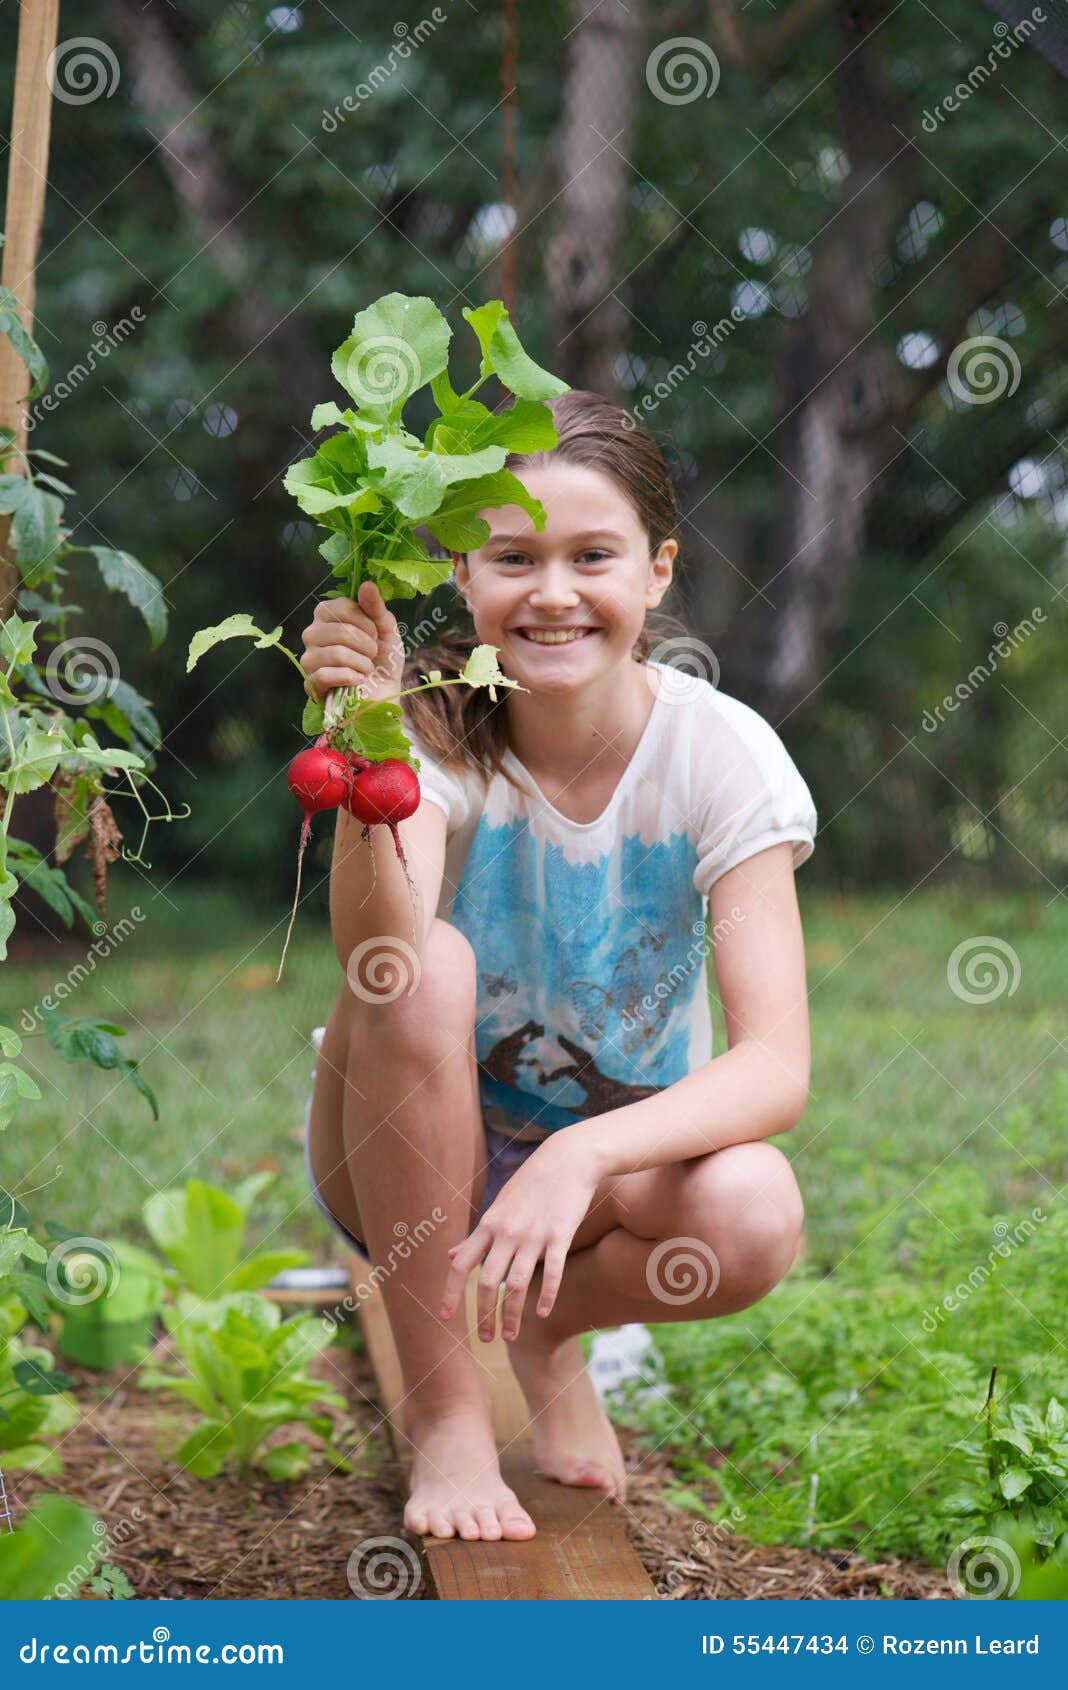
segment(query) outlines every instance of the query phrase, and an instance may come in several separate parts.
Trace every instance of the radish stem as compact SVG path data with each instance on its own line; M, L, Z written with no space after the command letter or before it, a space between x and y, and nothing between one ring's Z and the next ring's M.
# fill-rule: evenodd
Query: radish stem
M282 954L275 983L280 983L299 901L304 853L310 836L311 820L311 813L305 813L300 835L297 864L297 876L293 904L284 942Z

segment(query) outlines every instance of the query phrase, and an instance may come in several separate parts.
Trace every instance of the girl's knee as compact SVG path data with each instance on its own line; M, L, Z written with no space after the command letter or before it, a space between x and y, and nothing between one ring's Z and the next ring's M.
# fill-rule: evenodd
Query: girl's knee
M435 917L428 931L421 953L388 937L363 943L350 957L341 994L347 1015L365 1037L396 1040L409 1049L427 1036L440 1038L445 1033L463 1041L474 1024L476 1003L476 957L468 938L450 923Z
M804 1205L790 1162L780 1150L764 1141L728 1147L696 1161L689 1175L687 1201L694 1212L695 1230L716 1252L723 1277L748 1285L752 1300L767 1293L782 1278L795 1259L804 1221Z

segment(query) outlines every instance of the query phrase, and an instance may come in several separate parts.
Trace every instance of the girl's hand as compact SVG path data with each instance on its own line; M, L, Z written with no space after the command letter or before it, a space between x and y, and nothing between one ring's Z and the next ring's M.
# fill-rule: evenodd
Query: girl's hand
M554 1307L571 1241L587 1212L597 1186L597 1177L583 1155L566 1150L562 1140L547 1139L511 1176L468 1238L448 1251L452 1261L439 1314L444 1321L452 1318L470 1273L479 1262L484 1263L478 1279L477 1313L479 1337L486 1342L494 1337L499 1290L502 1280L507 1280L501 1334L508 1341L518 1334L528 1287L538 1260L545 1260L537 1314L546 1317Z
M311 624L303 631L304 651L299 662L306 673L305 690L313 699L322 702L329 691L337 687L359 687L361 698L377 701L393 698L400 692L406 655L395 617L387 609L378 586L369 580L360 584L357 601L342 596L318 602Z

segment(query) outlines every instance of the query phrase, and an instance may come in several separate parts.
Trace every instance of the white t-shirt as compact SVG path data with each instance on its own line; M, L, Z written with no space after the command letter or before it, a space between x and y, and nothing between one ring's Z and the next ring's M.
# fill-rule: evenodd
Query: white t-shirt
M440 806L448 816L444 876L436 914L467 935L477 958L476 1052L484 1119L503 1132L528 1139L624 1105L671 1085L713 1057L707 958L711 945L705 898L725 871L779 841L793 841L795 869L812 854L818 818L807 786L774 729L753 709L701 679L659 662L659 690L643 734L605 810L592 823L572 821L550 804L510 750L505 762L524 789L519 793L499 773L488 780L469 765L447 769L430 756L406 719L424 799Z

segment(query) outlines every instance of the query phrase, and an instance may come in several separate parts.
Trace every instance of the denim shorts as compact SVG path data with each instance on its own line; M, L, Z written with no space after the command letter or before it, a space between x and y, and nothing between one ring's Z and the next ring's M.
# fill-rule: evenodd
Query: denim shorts
M540 1140L519 1141L485 1124L488 1161L485 1186L477 1218L491 1205L508 1179L537 1147ZM304 1162L312 1198L324 1218L348 1249L354 1251L371 1263L371 1258L364 1242L348 1229L326 1204L315 1182L311 1168L306 1117L304 1136Z

